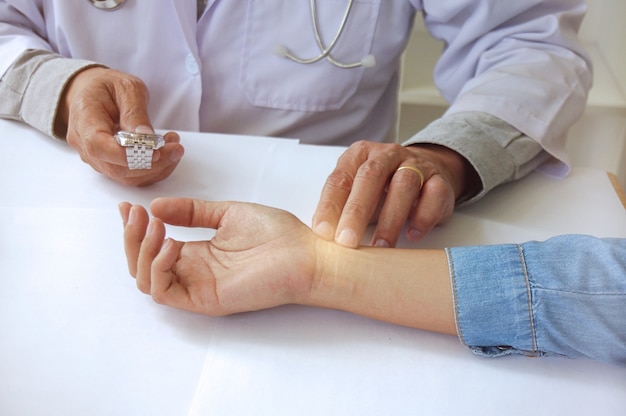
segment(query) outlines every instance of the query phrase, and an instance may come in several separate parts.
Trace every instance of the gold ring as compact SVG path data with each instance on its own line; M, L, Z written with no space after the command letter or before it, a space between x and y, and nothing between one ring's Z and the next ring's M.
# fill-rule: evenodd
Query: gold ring
M422 187L424 182L425 178L423 173L419 168L411 166L401 166L395 171L397 172L402 171L400 170L406 169L410 170L414 172L419 176L420 180L420 188Z

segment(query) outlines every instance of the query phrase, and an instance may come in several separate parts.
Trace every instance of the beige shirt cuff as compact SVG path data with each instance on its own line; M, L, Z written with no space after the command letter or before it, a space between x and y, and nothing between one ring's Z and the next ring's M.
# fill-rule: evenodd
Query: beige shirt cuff
M79 72L87 68L100 65L91 61L65 58L59 55L44 50L28 50L21 54L0 79L0 117L21 121L50 136L60 139L65 139L56 135L54 129L55 119L63 92L68 82Z
M410 139L402 144L406 146L424 143L442 145L455 151L465 158L474 168L478 174L482 183L482 188L477 194L458 201L461 206L477 201L498 185L524 177L550 158L538 142L527 136L508 123L492 115L481 112L465 112L445 116L435 121Z

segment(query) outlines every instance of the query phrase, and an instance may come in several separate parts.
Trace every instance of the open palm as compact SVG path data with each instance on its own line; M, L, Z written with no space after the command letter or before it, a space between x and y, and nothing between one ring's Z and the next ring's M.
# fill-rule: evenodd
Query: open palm
M157 302L184 309L211 315L222 315L265 308L295 302L310 289L315 266L316 238L309 228L288 212L254 204L226 202L215 203L188 199L168 199L156 199L150 207L154 217L146 231L147 214L143 208L135 206L137 219L126 226L125 235L126 250L132 275L132 263L136 264L136 277L141 290L151 294ZM180 226L213 228L217 231L210 241L183 242L165 239L165 223Z

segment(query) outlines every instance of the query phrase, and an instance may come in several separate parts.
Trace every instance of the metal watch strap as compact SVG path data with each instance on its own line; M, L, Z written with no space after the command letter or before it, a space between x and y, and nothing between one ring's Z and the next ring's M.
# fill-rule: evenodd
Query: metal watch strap
M152 165L153 148L150 146L135 144L134 146L130 146L126 147L126 151L128 166L129 170L144 169L151 169Z

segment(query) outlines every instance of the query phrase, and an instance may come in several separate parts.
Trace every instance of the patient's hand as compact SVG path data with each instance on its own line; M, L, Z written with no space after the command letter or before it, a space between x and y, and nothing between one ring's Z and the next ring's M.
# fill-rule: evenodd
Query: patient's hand
M153 297L156 302L183 309L215 316L267 308L289 303L304 303L313 283L316 263L316 242L327 244L314 235L311 230L290 213L272 208L248 203L214 202L175 198L164 198L153 201L151 208L154 218L150 219L144 207L124 203L119 205L124 224L125 249L130 273L136 278L139 289ZM207 241L183 242L165 238L165 224L216 229L215 236Z

